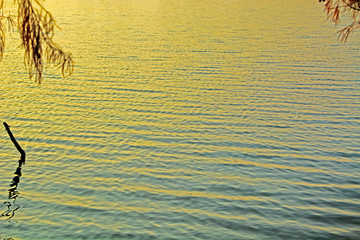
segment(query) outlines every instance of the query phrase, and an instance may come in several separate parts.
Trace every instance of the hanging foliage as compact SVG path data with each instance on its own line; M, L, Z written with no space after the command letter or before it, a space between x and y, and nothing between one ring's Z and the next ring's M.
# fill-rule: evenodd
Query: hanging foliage
M0 60L2 59L5 47L5 30L16 27L20 36L21 42L21 46L24 50L25 54L24 58L26 68L29 74L30 79L34 78L36 82L40 84L42 80L44 67L45 63L49 63L53 64L61 70L63 77L70 75L73 71L74 65L71 53L68 53L62 50L61 46L55 43L53 39L55 31L57 27L55 20L51 13L37 0L15 0L14 3L17 8L17 15L4 15L4 0L1 0L0 5L1 16L0 17ZM17 18L17 22L13 20Z
M353 22L338 32L338 37L341 41L346 42L351 33L355 30L360 28L360 20L359 16L360 8L360 0L319 0L319 2L324 2L324 10L327 15L329 20L330 20L336 24L338 24L340 20L343 15L347 15L350 19Z

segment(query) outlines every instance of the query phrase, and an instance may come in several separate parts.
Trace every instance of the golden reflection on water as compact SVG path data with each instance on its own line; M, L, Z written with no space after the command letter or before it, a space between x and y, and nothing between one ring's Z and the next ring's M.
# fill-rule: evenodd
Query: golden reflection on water
M355 45L340 45L322 14L321 8L316 1L272 1L228 0L176 1L164 0L76 1L48 1L44 3L55 16L63 30L56 35L57 41L74 54L77 66L71 78L62 79L54 69L47 68L43 85L37 87L27 79L20 50L16 49L16 42L11 42L0 69L4 72L0 98L3 117L18 129L21 140L30 157L22 186L22 203L28 206L17 216L26 232L39 234L39 238L55 237L64 238L67 231L77 238L127 239L132 237L146 238L228 238L267 239L302 234L303 239L315 236L331 239L343 234L352 237L359 204L356 193L358 188L356 132L358 127L357 68L347 63L356 61ZM0 156L7 160L10 147L6 139L0 137ZM8 182L7 166L2 163L0 179ZM24 231L16 235L23 239L31 239Z

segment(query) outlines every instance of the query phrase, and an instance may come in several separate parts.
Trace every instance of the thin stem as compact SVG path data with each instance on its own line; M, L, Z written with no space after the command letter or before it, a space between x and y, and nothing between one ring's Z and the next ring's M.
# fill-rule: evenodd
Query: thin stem
M354 7L345 0L342 0L347 6L354 10L359 11L360 11L360 8L358 8Z
M18 162L25 163L26 154L24 150L21 147L13 135L10 129L10 126L5 122L3 122L3 126L4 125L7 132L11 140L16 148L20 153L21 154L20 161Z

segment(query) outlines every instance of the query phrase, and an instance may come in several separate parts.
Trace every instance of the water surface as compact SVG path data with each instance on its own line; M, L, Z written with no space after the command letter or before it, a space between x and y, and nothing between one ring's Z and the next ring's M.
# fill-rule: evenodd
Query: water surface
M345 44L339 44L335 34L338 29L327 22L318 1L203 0L199 1L141 0L124 0L64 1L56 0L45 2L63 29L57 35L57 41L74 54L76 62L75 73L69 78L63 80L58 72L48 68L41 87L29 81L23 66L23 56L14 35L8 36L8 48L1 66L0 100L2 121L6 121L28 155L18 189L20 194L13 206L21 206L10 220L3 216L0 222L1 236L19 239L359 239L360 203L359 185L360 149L359 42L356 34ZM4 130L0 138L0 196L7 202L9 184L17 166L18 154Z

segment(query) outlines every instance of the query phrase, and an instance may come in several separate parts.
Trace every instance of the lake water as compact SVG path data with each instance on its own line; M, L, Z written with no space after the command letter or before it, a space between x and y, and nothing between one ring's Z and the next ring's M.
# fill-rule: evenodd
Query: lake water
M17 190L21 193L9 208L15 211L0 218L1 238L28 239L297 239L360 239L360 66L360 49L359 34L354 33L347 44L337 42L336 31L341 29L326 21L321 5L315 0L291 1L271 0L118 0L52 0L44 3L57 19L62 31L57 33L57 41L74 55L76 63L74 75L64 80L55 69L47 68L43 84L39 86L29 80L23 65L23 54L18 46L16 33L7 36L7 50L0 66L1 78L0 92L1 120L9 124L16 138L28 154ZM20 157L4 129L0 135L0 195L3 201L8 201L8 190ZM9 209L4 203L3 212Z

